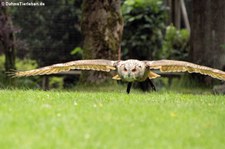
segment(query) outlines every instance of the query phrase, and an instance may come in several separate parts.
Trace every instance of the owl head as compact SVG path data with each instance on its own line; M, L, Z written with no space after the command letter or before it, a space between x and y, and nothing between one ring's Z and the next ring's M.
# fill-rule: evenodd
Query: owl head
M118 74L122 80L130 82L137 81L141 81L140 79L146 78L144 77L147 76L147 70L145 62L136 60L125 60L127 61L123 61L119 62L117 66Z

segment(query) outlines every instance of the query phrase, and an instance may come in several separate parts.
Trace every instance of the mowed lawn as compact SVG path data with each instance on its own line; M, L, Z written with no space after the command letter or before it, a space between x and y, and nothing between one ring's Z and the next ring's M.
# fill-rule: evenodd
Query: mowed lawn
M86 91L48 91L28 90L24 91L20 90L0 90L0 149L39 149L43 148L52 149L77 149L81 148L96 149L166 149L213 149L211 148L221 149L225 149L225 96L221 95L197 95L168 92L144 93L132 90L129 96L121 90L117 90L112 92L102 91L90 92Z

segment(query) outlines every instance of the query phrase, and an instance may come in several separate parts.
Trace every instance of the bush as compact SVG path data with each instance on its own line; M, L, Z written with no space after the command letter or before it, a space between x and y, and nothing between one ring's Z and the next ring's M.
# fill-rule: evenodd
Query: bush
M123 7L123 11L125 24L123 38L122 46L124 57L125 59L129 58L144 59L151 59L156 58L157 54L155 53L161 49L162 45L163 37L163 33L165 29L166 15L166 8L163 6L162 1L158 0L150 0L146 1L140 0L128 0L124 2Z
M177 28L172 25L171 25L167 27L166 30L165 38L163 42L163 47L160 54L159 54L161 58L168 59L185 60L188 58L188 51L187 44L189 40L190 34L190 32L186 29L182 29L178 30Z

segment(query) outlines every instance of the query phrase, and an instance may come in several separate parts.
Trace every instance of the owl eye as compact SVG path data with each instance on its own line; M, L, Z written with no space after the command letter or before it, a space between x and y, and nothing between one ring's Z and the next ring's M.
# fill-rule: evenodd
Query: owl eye
M126 73L127 70L124 66L124 70Z
M136 72L136 68L135 68L131 70L133 71L131 72Z

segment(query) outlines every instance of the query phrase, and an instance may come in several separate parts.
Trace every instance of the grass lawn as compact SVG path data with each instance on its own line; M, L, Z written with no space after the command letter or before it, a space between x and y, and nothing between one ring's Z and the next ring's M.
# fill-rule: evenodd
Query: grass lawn
M91 92L87 91L48 91L28 90L24 91L20 90L0 90L0 149L38 149L42 148L53 149L77 149L81 148L96 149L159 149L157 148L166 149L213 149L211 148L221 149L225 148L225 96L208 94L204 95L196 94L197 95L180 93L172 91L168 92L164 91L153 93L144 93L132 90L130 95L125 94L124 90L116 89L112 92L102 91Z

